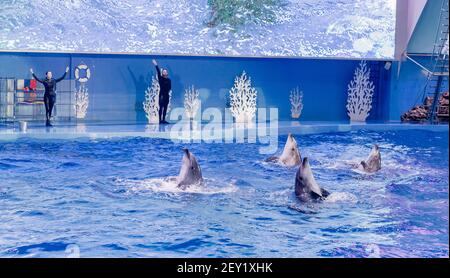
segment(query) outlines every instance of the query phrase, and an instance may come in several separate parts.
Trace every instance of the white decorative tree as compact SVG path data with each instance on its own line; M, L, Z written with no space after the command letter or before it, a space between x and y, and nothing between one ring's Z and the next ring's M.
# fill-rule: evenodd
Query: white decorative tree
M192 86L185 90L184 99L185 115L190 119L194 119L197 114L200 107L200 102L198 89L197 91L194 87L195 86Z
M84 119L86 117L87 111L89 104L89 96L87 87L83 84L81 84L77 92L75 94L75 102L76 118L80 119Z
M375 87L372 81L370 81L370 69L368 69L366 61L361 61L361 62L355 72L354 78L348 86L348 98L346 107L351 121L354 122L364 122L367 118L372 107L372 99Z
M300 88L297 87L290 92L291 114L292 118L297 119L300 117L303 107L303 92L298 89Z
M237 123L243 123L252 120L255 116L257 108L257 92L255 88L251 87L251 78L246 75L245 70L241 75L236 77L233 88L231 88L230 93L230 107L231 112Z
M152 78L152 82L151 86L146 89L145 94L145 99L143 103L143 108L146 113L146 116L149 123L159 123L159 91L160 89L159 84L157 80L153 75Z
M148 122L153 124L155 123L159 123L159 96L160 88L159 83L156 76L152 76L152 82L151 86L146 89L145 94L145 99L143 103L143 108L146 114L146 115ZM172 95L172 91L170 91L169 94L169 104L167 110L167 114L170 110L170 107Z

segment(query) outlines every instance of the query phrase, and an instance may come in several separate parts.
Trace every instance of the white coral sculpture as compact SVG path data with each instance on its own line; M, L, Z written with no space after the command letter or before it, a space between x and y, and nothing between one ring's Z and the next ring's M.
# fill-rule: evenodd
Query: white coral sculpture
M147 119L148 123L152 124L159 123L159 96L160 88L159 83L156 77L154 75L152 78L152 82L151 86L148 87L145 92L145 99L143 103L143 108L146 114ZM169 104L167 110L167 114L170 110L170 107L172 95L172 91L170 91L169 94Z
M143 103L143 108L146 114L147 119L149 123L159 123L159 92L160 88L157 80L153 75L152 80L152 85L148 87L145 92L145 99Z
M354 122L365 122L367 118L372 107L372 100L375 88L375 87L372 81L370 81L370 69L368 69L366 61L361 61L361 62L355 72L354 78L348 86L348 98L346 107L351 121Z
M291 114L292 118L297 119L299 118L302 112L303 106L303 92L298 89L300 88L297 87L290 92Z
M233 88L231 88L230 93L230 109L232 114L235 119L236 123L243 123L252 120L255 116L257 108L257 93L256 89L251 87L251 78L246 75L245 70L241 75L236 77Z
M197 91L194 87L195 86L192 86L185 90L184 99L184 103L185 113L186 115L190 120L195 118L197 114L200 107L200 102L198 89Z
M75 94L75 112L76 118L80 119L84 119L86 117L87 111L89 104L89 96L87 87L83 84L81 84L78 90Z

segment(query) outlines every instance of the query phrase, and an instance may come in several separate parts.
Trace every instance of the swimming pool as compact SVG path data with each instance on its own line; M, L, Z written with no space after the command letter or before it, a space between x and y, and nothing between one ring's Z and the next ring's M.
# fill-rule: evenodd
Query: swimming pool
M301 213L291 208L305 206L295 199L293 189L296 170L264 162L266 156L259 154L259 144L180 144L164 139L135 137L108 139L44 140L25 138L9 141L0 141L0 257L66 257L76 250L81 257L448 257L448 211L449 161L448 132L435 132L420 130L376 131L360 130L336 133L295 135L303 156L309 157L317 182L335 195L331 200L306 206L311 213ZM207 183L204 188L195 188L183 192L163 182L162 178L178 174L182 156L182 147L187 147L197 156ZM365 159L374 143L381 145L382 171L372 175L363 174L348 167L349 162ZM287 136L281 135L279 141L280 152Z

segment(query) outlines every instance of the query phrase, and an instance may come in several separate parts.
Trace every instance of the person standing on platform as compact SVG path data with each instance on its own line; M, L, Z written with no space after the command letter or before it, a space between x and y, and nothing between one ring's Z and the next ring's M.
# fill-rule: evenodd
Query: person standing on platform
M155 59L153 59L153 63L156 68L157 71L157 75L160 88L159 97L159 122L162 124L168 124L168 123L165 118L166 118L167 109L169 104L170 98L169 93L171 90L171 81L169 77L168 69L164 69L161 71Z
M50 122L52 115L52 111L56 101L56 84L64 79L69 71L69 67L66 67L66 70L62 77L55 79L52 76L52 72L47 70L46 74L46 78L44 79L39 79L34 73L33 69L31 67L30 71L34 79L39 82L43 84L45 88L44 99L45 108L46 112L46 126L52 126L51 122Z

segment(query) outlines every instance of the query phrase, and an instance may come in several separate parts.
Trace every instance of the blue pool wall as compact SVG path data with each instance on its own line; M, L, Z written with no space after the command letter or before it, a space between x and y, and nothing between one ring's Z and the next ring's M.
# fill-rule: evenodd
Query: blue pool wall
M435 83L427 83L427 73L414 63L410 61L404 61L402 62L395 62L392 67L391 74L391 81L385 97L386 106L390 108L386 119L393 121L398 120L401 115L416 105L422 105L425 95L429 95L434 93L434 89ZM417 62L429 69L433 69L433 63L430 57L423 57L418 56L413 57ZM449 90L448 82L444 82L441 88L441 92Z
M352 80L354 72L360 61L356 60L265 58L200 57L190 56L157 56L135 55L31 53L0 53L0 77L30 78L29 68L33 68L38 75L43 76L46 70L52 70L55 76L61 75L68 64L72 70L70 78L74 78L74 67L83 62L90 67L92 75L87 85L90 93L90 104L86 121L114 121L145 122L145 115L142 106L146 89L150 83L151 77L156 72L150 60L155 57L162 67L167 67L171 75L173 86L173 107L183 107L183 90L192 85L199 89L203 109L210 107L226 108L228 91L233 86L234 78L245 70L251 78L253 86L258 89L258 107L279 107L279 119L290 120L289 92L298 85L304 94L304 109L301 117L301 121L334 121L343 122L348 121L346 107L348 82ZM417 103L418 96L422 93L419 89L426 79L418 67L409 62L402 63L400 74L397 74L399 63L395 62L390 70L384 70L385 61L371 61L370 67L374 74L376 89L372 111L368 121L376 122L383 121L399 121L400 115Z

